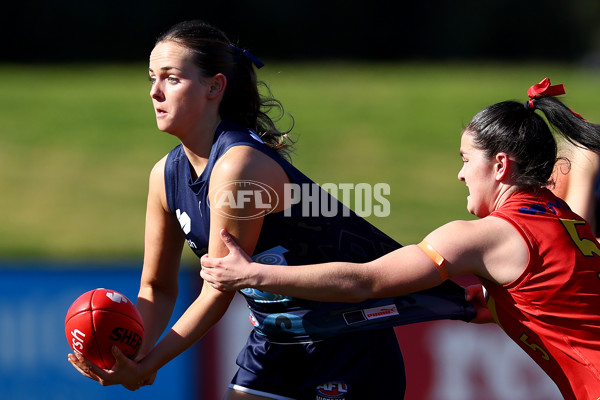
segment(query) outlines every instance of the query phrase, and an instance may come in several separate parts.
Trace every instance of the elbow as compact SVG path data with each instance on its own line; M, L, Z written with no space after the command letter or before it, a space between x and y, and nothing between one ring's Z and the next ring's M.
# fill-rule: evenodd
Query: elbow
M347 291L351 294L352 302L360 302L368 299L390 297L389 288L387 288L388 280L382 278L381 274L375 274L372 272L377 270L368 264L365 264L363 269L357 271L355 276L351 283L351 289Z
M367 291L357 283L350 284L331 284L319 287L320 288L313 287L310 291L302 290L297 293L291 292L288 294L298 298L304 298L315 301L326 302L358 303L370 298Z
M345 298L346 296L346 302L354 303L358 303L366 300L372 298L379 297L376 295L376 291L372 283L363 279L357 278L352 286L347 288Z
M370 297L357 294L358 295L354 295L345 302L352 303L359 303L368 300Z

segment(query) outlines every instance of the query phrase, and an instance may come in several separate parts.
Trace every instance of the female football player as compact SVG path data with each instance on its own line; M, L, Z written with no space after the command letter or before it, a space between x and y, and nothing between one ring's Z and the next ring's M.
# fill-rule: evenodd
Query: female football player
M374 261L364 263L338 262L319 265L278 267L252 263L225 231L220 232L231 253L226 258L202 258L202 277L220 291L250 287L296 297L322 301L359 301L365 298L398 295L432 287L447 279L469 273L477 274L489 294L488 306L496 321L511 338L536 361L553 380L567 400L600 399L600 247L588 223L570 209L566 203L547 189L557 157L557 146L551 128L538 112L544 115L556 131L570 141L596 153L600 153L600 127L585 121L553 96L565 93L562 85L552 86L547 78L527 91L530 99L524 103L509 101L494 104L477 113L462 134L460 149L463 165L457 177L468 187L467 210L480 219L469 221L453 221L433 231L420 243L395 250Z

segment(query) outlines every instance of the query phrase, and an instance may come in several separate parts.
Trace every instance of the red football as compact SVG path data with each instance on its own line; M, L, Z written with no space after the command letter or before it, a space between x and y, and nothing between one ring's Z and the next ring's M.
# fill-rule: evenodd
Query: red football
M144 329L142 318L137 308L127 297L113 290L101 289L94 289L83 294L75 300L68 310L65 320L65 333L70 346L74 351L80 353L90 361L102 368L109 369L113 367L115 360L110 349L115 345L129 358L135 358L142 344Z

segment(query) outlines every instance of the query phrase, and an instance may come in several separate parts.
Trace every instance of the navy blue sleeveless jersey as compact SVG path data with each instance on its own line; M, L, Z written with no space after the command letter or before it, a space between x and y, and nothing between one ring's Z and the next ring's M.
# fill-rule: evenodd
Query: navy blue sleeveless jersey
M208 162L200 177L194 181L189 162L181 144L168 154L165 169L166 194L169 210L178 217L189 246L200 257L207 252L210 220L210 208L208 202L208 188L212 169L219 158L232 146L249 146L266 154L278 163L288 175L290 182L303 188L302 195L315 197L310 191L320 191L318 198L327 198L340 211L331 216L307 215L300 201L284 212L267 214L253 255L253 260L266 264L298 265L340 261L364 262L372 260L400 247L398 243L344 206L262 142L254 132L224 120L218 127ZM464 290L452 282L445 282L441 286L414 294L393 298L368 300L360 303L331 303L310 301L249 289L242 290L251 311L251 320L256 332L270 341L283 343L316 341L352 331L381 328L436 319L461 319L467 321L473 317L475 311L464 299Z

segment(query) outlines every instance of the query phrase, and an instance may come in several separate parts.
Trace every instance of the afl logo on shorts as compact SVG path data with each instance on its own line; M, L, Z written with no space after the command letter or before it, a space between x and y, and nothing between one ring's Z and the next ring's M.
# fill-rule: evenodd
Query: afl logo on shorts
M250 322L252 326L257 327L260 325L258 321L252 312L251 312L249 316Z
M279 199L275 190L268 185L257 181L249 180L236 180L223 183L211 189L214 201L208 205L214 211L228 218L247 220L263 217L273 211L279 203ZM241 212L238 210L249 210L250 213Z
M327 400L332 399L341 400L345 400L345 397L349 390L349 386L343 382L329 382L320 385L316 387L316 394L317 392L316 400Z

